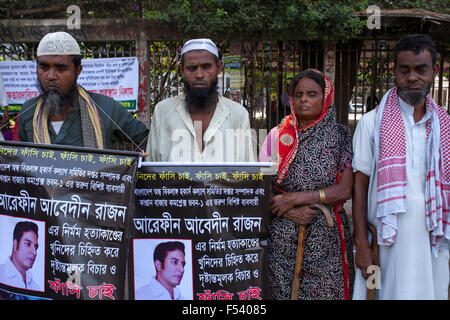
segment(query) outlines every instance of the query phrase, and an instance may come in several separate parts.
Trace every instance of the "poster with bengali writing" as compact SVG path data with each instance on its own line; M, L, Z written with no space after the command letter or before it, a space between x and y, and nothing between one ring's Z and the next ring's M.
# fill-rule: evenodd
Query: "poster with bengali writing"
M136 111L138 98L139 78L138 61L137 57L119 57L115 58L104 58L82 59L82 65L83 69L76 82L88 91L97 93L108 96L119 102L127 111ZM8 99L10 112L19 112L24 102L41 94L41 90L37 76L37 64L35 60L27 60L23 61L0 61L0 72ZM3 112L1 108L0 113Z
M200 164L184 165L144 162L137 172L136 187L134 193L136 211L131 223L132 244L130 248L129 277L130 299L142 300L260 300L269 299L267 276L267 249L268 227L269 177L261 172L261 164L214 164L208 165Z
M86 300L96 299L115 300L124 298L127 254L129 239L130 216L133 210L133 195L139 153L130 152L12 142L1 142L0 147L0 289L2 297L34 299L38 298Z

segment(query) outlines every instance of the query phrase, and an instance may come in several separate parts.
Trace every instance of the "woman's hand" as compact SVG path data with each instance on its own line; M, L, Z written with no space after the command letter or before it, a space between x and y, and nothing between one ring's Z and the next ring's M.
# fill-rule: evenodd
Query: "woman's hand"
M285 218L292 221L293 222L300 225L306 225L310 223L317 215L319 211L320 210L314 209L313 209L305 205L306 206L297 206L287 211L283 216Z
M299 204L298 193L295 193L287 192L280 194L276 195L272 195L269 203L270 207L271 214L280 217L287 213L289 210L293 208Z

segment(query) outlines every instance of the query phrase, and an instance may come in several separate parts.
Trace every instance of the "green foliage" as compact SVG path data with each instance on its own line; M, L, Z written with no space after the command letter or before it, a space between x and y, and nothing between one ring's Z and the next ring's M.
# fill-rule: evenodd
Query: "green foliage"
M394 0L396 1L390 0L371 0L371 4L374 4L380 6L380 8L391 9L397 9L402 8L406 9L417 8L444 14L450 14L450 8L448 0Z
M204 33L215 36L229 37L238 34L248 36L270 36L295 37L301 34L304 39L313 39L346 38L356 34L361 30L365 22L353 16L353 12L361 10L367 7L367 1L356 2L347 0L333 1L321 0L317 1L299 0L273 1L267 0L209 0L205 1L193 0L174 0L168 4L164 1L151 1L151 7L143 7L145 18L167 23L176 23L180 29L187 33Z
M8 18L13 19L27 18L28 19L59 19L67 17L66 9L71 5L76 5L80 7L83 18L107 18L130 17L140 17L141 6L144 1L140 0L52 0L0 0L0 19ZM21 13L25 10L30 10L34 10L29 13Z
M239 37L279 38L301 38L305 40L318 39L326 41L330 40L349 39L359 34L366 25L365 19L353 16L355 12L364 12L367 7L374 4L382 8L419 8L437 12L450 14L450 8L447 1L437 0L365 0L361 1L339 0L187 0L66 0L59 1L53 0L0 0L0 18L28 18L32 19L53 18L63 18L67 16L65 9L72 4L78 5L81 9L83 18L124 18L128 17L141 18L177 26L181 32L192 35L197 34L226 38ZM17 15L18 10L39 9L32 13ZM61 6L60 10L49 12L38 10L57 6Z
M173 0L169 2L161 0L154 0L145 4L142 8L146 18L166 23L174 23L178 25L179 29L188 34L194 33L225 37L232 37L238 35L245 37L266 37L288 38L301 36L304 40L319 39L324 40L349 39L359 34L367 24L364 18L358 18L352 15L356 12L364 12L369 5L375 4L383 8L419 8L442 13L449 13L449 7L447 1L437 0L402 0L398 1L378 0L366 0L360 1L338 0L334 1L326 0L286 0L282 1L268 0L208 0L204 1L196 0Z

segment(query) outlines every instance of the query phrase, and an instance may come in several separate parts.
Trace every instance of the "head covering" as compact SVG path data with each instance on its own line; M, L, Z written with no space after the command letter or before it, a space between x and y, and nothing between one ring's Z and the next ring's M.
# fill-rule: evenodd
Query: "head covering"
M218 52L218 50L215 44L209 39L204 39L206 38L202 39L194 39L187 41L184 45L182 49L181 54L182 55L189 51L196 50L206 50L210 52L216 56L217 57L219 57Z
M37 57L45 55L80 55L80 48L76 40L69 34L65 32L55 32L46 34L41 40L38 46L37 53Z
M298 142L298 130L299 132L297 117L293 108L293 102L290 96L291 114L283 119L279 127L279 131L278 152L279 158L278 177L277 181L279 184L286 174L289 167L297 152ZM313 126L314 126L324 118L327 112L329 107L334 101L334 91L330 80L321 72L315 69L307 69L316 72L322 75L325 80L324 102L322 111L319 117L311 124L305 128L300 128L300 130L305 130Z

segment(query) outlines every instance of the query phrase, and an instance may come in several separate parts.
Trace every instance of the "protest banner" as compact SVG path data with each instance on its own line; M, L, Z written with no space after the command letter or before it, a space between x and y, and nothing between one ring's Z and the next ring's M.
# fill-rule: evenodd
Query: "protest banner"
M118 58L105 58L83 59L82 64L83 69L77 80L78 84L84 87L87 91L99 93L110 97L122 104L129 111L136 111L137 107L139 80L139 67L137 57L122 57ZM2 76L6 93L9 101L9 112L19 112L23 103L29 99L39 96L40 92L40 88L36 71L36 61L0 61L0 76Z
M125 290L126 264L129 241L129 226L139 153L131 152L60 146L56 145L41 145L19 142L0 142L0 289L5 293L33 297L56 299L99 299L108 300L123 299Z
M267 257L269 182L269 176L263 175L259 165L229 165L225 163L207 166L203 164L183 165L144 162L138 170L135 191L135 199L136 213L131 222L132 243L129 263L130 297L135 299L158 300L171 299L170 293L161 286L161 282L169 283L173 290L173 299L200 300L260 300L269 298L266 267ZM162 260L173 265L173 274L167 269L161 271ZM164 254L164 246L170 254Z
M83 70L78 79L78 83L89 91L99 93L110 97L122 104L127 111L136 111L137 107L139 83L139 66L137 57L123 57L121 58L106 58L86 59L82 60Z

